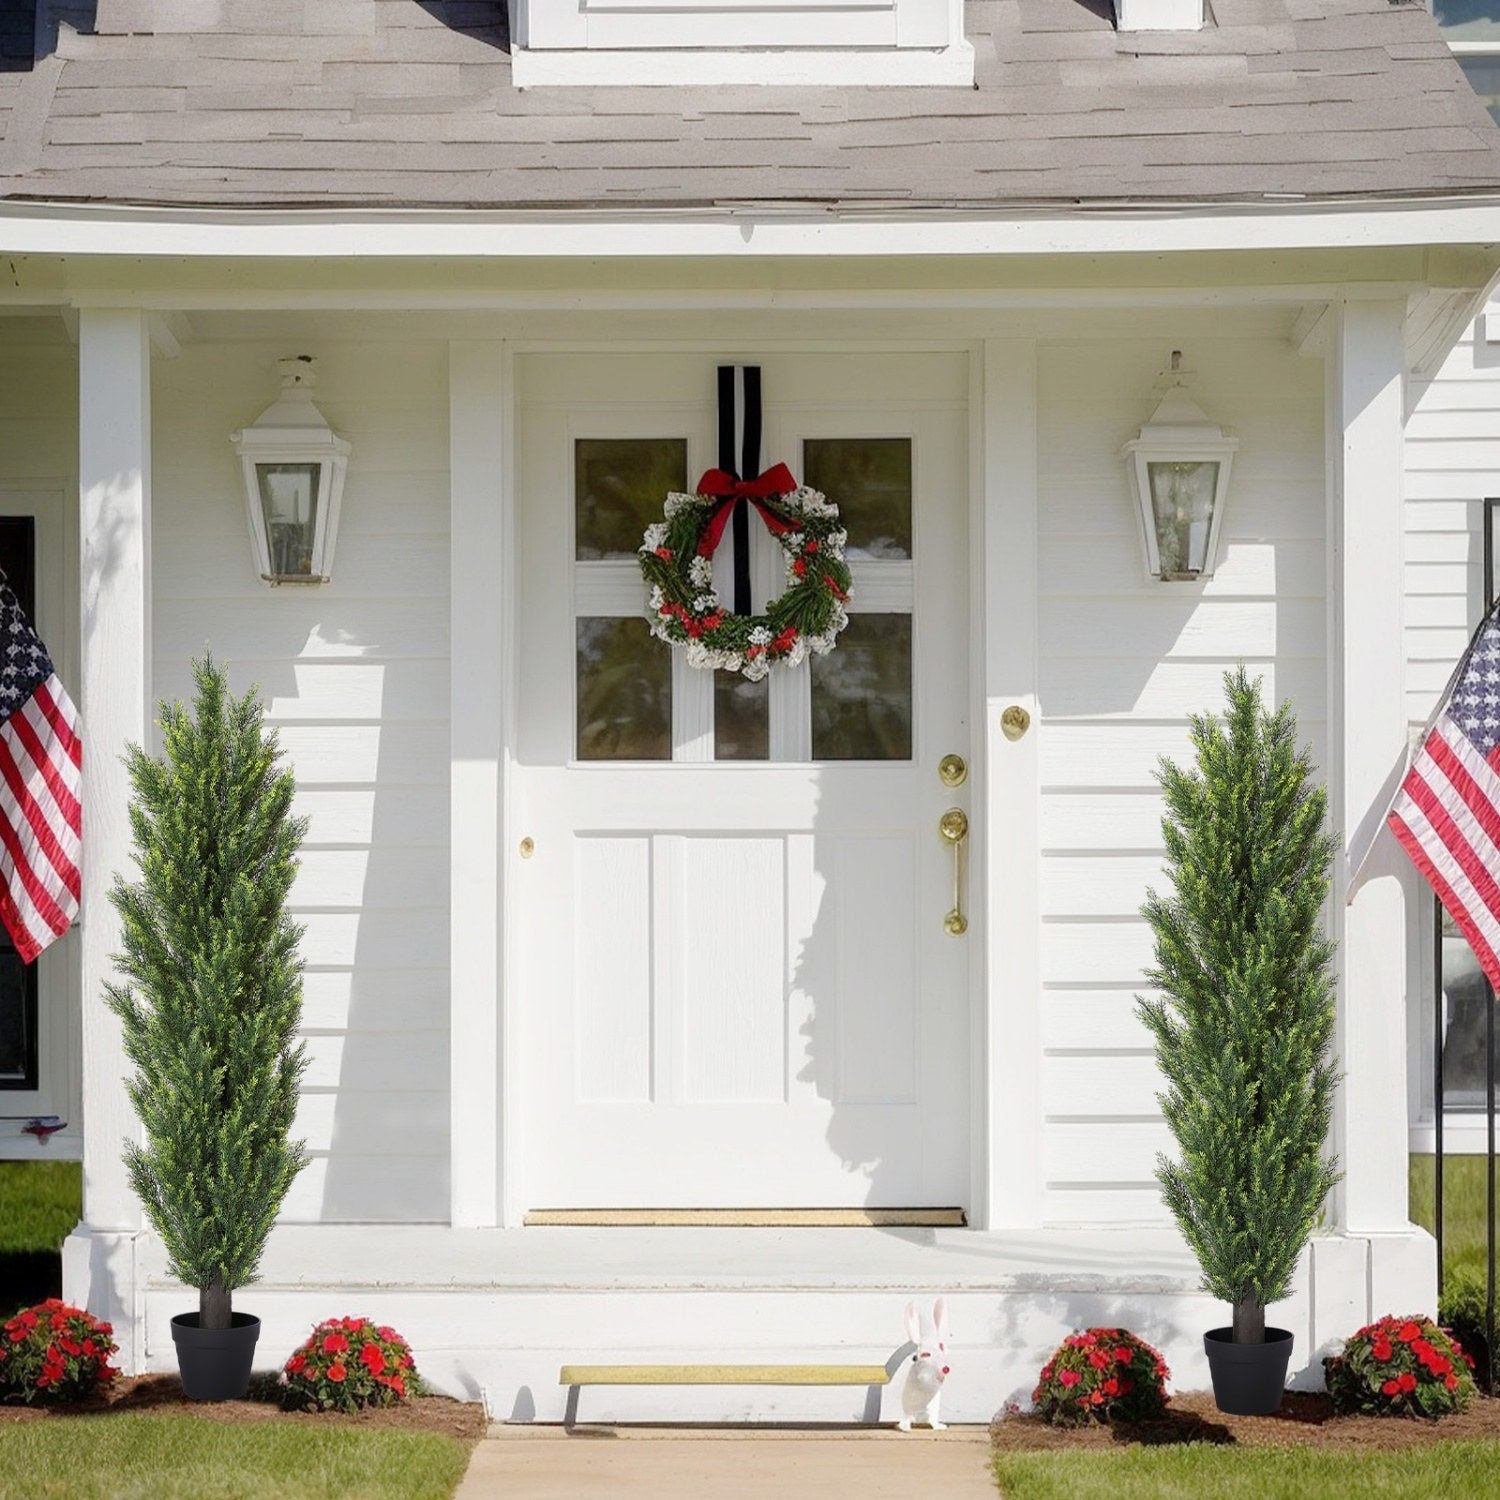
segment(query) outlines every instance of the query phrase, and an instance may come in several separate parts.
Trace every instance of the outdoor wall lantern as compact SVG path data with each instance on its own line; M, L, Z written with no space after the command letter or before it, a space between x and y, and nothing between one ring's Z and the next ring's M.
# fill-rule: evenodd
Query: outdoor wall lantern
M241 462L254 559L260 577L269 584L327 582L331 575L340 504L351 446L332 431L312 401L315 362L306 355L278 361L282 390L279 399L259 416L254 424L230 435Z
M1173 381L1149 422L1124 447L1132 487L1142 522L1149 574L1167 582L1189 582L1210 577L1214 569L1232 462L1239 443L1230 433L1213 424L1182 383L1181 351L1173 351L1170 374Z

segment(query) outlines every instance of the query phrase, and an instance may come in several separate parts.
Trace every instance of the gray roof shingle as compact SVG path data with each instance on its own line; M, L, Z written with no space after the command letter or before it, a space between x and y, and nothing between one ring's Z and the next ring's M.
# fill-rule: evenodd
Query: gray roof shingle
M966 29L978 55L976 88L513 88L503 4L482 0L98 0L92 31L61 26L55 50L29 71L0 71L0 198L178 205L722 209L739 205L987 211L1114 204L1481 193L1500 189L1500 136L1421 7L1387 0L1212 0L1216 24L1198 33L1117 34L1105 0L968 0ZM41 35L53 14L77 22L90 7L75 0L42 0Z

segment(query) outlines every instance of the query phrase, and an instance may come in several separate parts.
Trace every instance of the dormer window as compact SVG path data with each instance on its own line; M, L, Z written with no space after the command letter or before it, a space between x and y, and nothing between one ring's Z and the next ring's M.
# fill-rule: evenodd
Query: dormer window
M963 0L673 0L512 0L512 71L516 86L563 85L823 84L838 85L972 85L974 52L963 37Z

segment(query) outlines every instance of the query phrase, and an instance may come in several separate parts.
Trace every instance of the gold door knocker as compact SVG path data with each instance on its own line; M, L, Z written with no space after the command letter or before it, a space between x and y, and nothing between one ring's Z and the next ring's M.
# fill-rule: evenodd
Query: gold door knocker
M969 830L969 820L963 809L954 806L942 814L938 825L941 838L952 847L954 854L953 906L943 919L944 930L950 935L959 936L966 932L968 924L962 910L962 877L965 845Z

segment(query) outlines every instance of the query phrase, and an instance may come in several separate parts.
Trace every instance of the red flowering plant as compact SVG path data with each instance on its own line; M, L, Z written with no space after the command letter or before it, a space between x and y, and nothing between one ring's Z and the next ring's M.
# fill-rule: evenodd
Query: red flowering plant
M17 1313L0 1330L0 1398L28 1403L74 1401L89 1397L115 1380L118 1373L109 1360L117 1351L110 1323L95 1320L89 1313L53 1298Z
M1133 1422L1162 1416L1166 1403L1165 1383L1170 1374L1160 1352L1126 1329L1094 1327L1069 1335L1044 1365L1032 1398L1037 1414L1052 1425L1078 1426L1092 1420Z
M1425 1316L1387 1316L1361 1329L1347 1341L1343 1354L1324 1360L1327 1389L1336 1411L1435 1418L1463 1409L1475 1392L1472 1358L1463 1351L1457 1340Z
M283 1406L292 1409L350 1412L368 1407L405 1403L420 1384L408 1343L393 1329L363 1318L331 1318L317 1325L307 1339L289 1358L279 1378L283 1391Z

